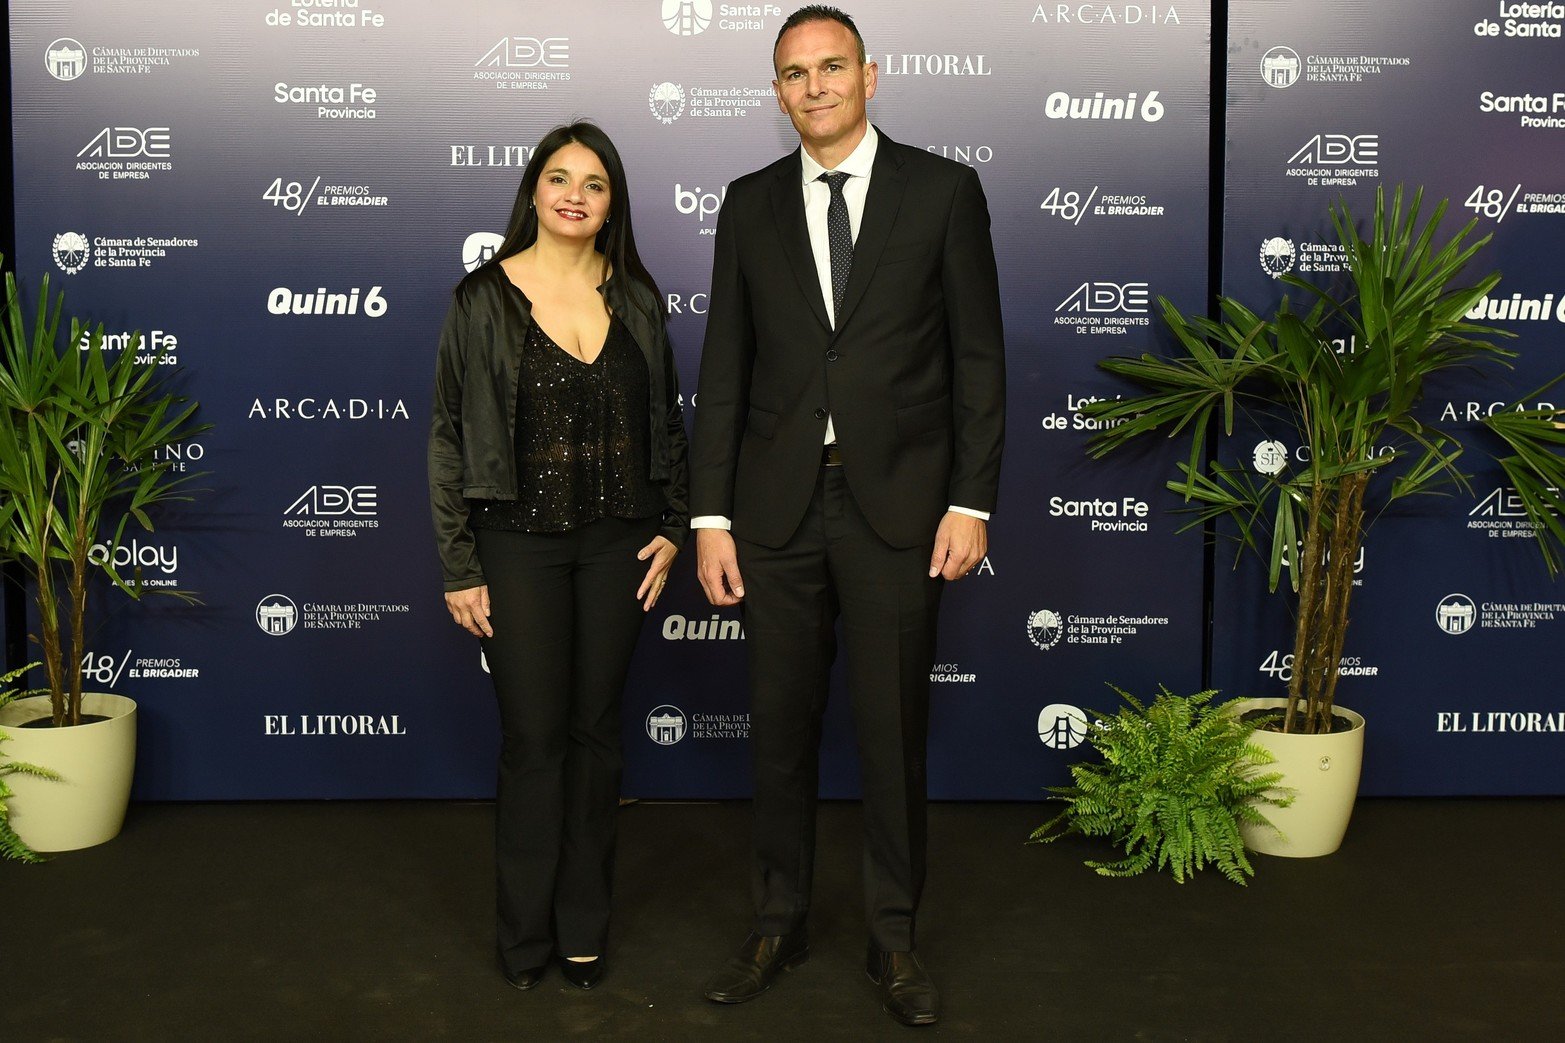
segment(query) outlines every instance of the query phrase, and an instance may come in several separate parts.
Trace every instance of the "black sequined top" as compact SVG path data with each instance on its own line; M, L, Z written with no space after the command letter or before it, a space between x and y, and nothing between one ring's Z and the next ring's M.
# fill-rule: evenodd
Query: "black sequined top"
M535 321L528 326L521 355L515 431L518 499L514 501L471 501L470 526L475 529L545 532L566 531L604 517L639 519L662 514L666 499L649 478L648 374L645 359L619 317L612 318L603 348L590 365L559 347Z

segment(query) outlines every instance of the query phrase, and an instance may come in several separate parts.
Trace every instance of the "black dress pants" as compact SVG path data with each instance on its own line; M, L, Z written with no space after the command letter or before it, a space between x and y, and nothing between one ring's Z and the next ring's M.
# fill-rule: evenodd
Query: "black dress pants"
M622 768L620 703L627 670L645 614L634 595L648 565L635 554L657 534L661 519L601 519L565 534L477 530L477 553L490 589L492 637L482 641L497 695L503 734L497 785L496 844L498 942L502 963L511 974L545 964L551 955L596 956L603 954L608 927L617 809Z
M933 542L904 550L887 545L873 530L853 499L841 467L823 467L803 524L783 548L769 548L736 538L738 562L745 585L744 615L751 690L751 737L755 766L753 893L757 933L777 936L802 925L809 908L814 856L819 744L830 670L836 653L835 626L841 616L863 789L865 902L870 939L884 951L914 949L914 920L925 877L926 815L926 748L930 674L942 580L927 577Z

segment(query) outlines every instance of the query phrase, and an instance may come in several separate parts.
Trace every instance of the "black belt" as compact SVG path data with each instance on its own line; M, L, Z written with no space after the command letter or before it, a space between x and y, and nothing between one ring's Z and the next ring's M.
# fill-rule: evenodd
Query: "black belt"
M824 445L821 462L822 467L841 467L843 462L839 447L837 443L832 443Z

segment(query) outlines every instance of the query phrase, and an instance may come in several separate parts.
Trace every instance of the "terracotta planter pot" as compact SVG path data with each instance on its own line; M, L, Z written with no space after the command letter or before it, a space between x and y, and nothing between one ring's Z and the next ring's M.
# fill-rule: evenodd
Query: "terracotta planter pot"
M69 851L96 845L112 839L121 829L129 800L136 750L136 703L131 699L113 694L84 693L82 713L105 716L107 720L65 728L22 728L27 721L50 716L50 702L46 695L19 699L0 710L0 727L9 737L0 755L57 771L62 777L58 782L15 773L6 779L14 795L9 801L10 821L17 834L32 848L41 852Z
M1322 735L1256 731L1251 741L1273 753L1277 761L1266 769L1283 772L1282 784L1296 790L1294 801L1288 808L1264 808L1264 813L1281 832L1247 825L1241 828L1247 848L1260 853L1288 857L1316 857L1337 851L1346 832L1356 798L1362 763L1365 724L1363 716L1337 705L1333 713L1349 718L1354 723L1352 730ZM1234 704L1237 713L1258 709L1281 711L1286 708L1286 698L1242 699Z

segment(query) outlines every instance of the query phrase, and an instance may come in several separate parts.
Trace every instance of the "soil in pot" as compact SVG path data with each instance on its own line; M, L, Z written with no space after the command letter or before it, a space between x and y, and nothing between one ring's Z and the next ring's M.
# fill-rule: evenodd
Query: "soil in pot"
M1275 709L1252 709L1240 714L1241 721L1248 723L1267 722L1259 725L1258 730L1271 732L1282 733L1283 714ZM1333 712L1331 734L1337 734L1352 731L1356 725L1349 717Z
M53 727L52 717L46 715L26 722L15 727L27 729L41 729ZM79 723L84 725L111 720L109 716L94 714L83 714Z

